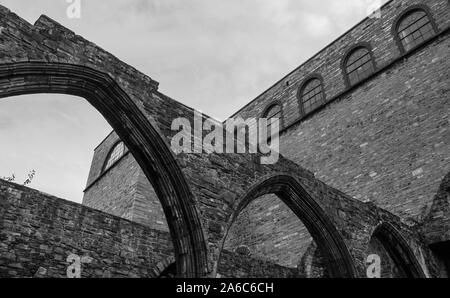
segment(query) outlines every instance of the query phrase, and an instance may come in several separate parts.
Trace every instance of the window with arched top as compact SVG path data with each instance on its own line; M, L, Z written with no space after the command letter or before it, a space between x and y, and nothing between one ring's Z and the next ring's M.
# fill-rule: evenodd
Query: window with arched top
M347 77L348 83L350 86L355 84L359 82L368 77L375 72L375 64L372 55L371 51L365 46L361 46L354 49L348 54L345 60L345 70Z
M264 112L263 118L267 119L267 130L268 138L269 138L276 132L272 132L272 119L279 119L279 127L281 130L282 114L282 109L280 104L276 103L277 104L273 104L267 108L265 114Z
M104 164L103 171L107 170L124 155L125 151L125 146L123 142L121 141L117 143L116 143L110 151Z
M426 10L419 8L412 8L407 11L401 16L396 24L396 33L400 43L403 51L407 52L419 45L430 38L436 34L435 26Z
M300 102L301 106L302 114L305 115L313 111L317 108L321 106L325 101L325 95L322 80L320 76L314 76L306 79L304 84L300 87L299 94Z

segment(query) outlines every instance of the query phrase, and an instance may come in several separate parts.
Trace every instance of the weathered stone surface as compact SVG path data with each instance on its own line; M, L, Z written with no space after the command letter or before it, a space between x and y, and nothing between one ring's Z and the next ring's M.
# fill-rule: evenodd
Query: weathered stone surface
M224 250L221 256L218 273L218 277L227 278L300 278L302 277L296 269L288 268L269 262L245 256L240 256L231 252Z
M398 88L408 90L405 98L399 94L385 105L398 104L411 96L415 98L394 111L399 114L418 111L417 105L426 108L424 98L430 94L434 104L442 108L437 113L445 112L446 103L438 95L445 95L448 66L443 55L448 53L448 29L415 52L389 65L400 54L392 47L393 39L389 32L393 19L413 1L395 0L386 6L381 19L368 19L307 63L307 67L291 74L293 80L283 80L247 107L244 116L252 116L264 106L269 98L284 100L285 110L294 114L284 114L286 127L298 121L295 93L303 76L315 71L326 73L328 99L336 98L327 107L299 124L295 149L283 143L284 136L295 130L287 130L282 137L282 152L317 173L318 178L310 171L283 157L275 165L262 165L259 161L260 155L242 154L182 154L175 156L168 146L175 132L171 130L171 121L182 116L193 121L193 110L158 92L158 83L44 15L32 26L0 5L0 25L3 29L0 35L0 98L27 93L46 92L71 94L84 97L110 122L117 134L125 143L152 185L161 202L172 238L176 258L177 272L180 276L214 276L227 233L241 212L253 201L264 195L276 194L303 223L327 260L327 273L332 277L364 277L372 236L382 225L384 238L398 242L394 247L408 253L407 260L414 268L410 272L412 276L437 276L439 272L432 254L417 232L401 218L370 203L361 202L321 181L344 181L338 188L348 191L348 177L357 175L353 171L366 173L361 189L365 191L375 185L385 171L381 168L365 168L352 164L339 153L371 149L370 139L354 145L352 138L365 130L358 124L356 107L370 107L366 93L370 96L383 89ZM13 224L20 213L14 212L16 203L28 212L32 209L22 199L32 197L23 188L7 187L0 211L2 225L9 227L2 230L2 238L15 244L14 251L28 251L30 245L35 245L37 264L41 257L54 260L59 265L47 268L47 275L58 275L62 268L63 254L55 253L58 246L43 240L49 235L38 230L40 236L27 236L25 231L33 231L33 227ZM111 236L117 233L110 225L120 225L122 221L79 207L76 219L65 221L64 233L55 236L54 243L68 241L71 248L79 249L102 247L100 236ZM386 66L385 72L377 74L363 85L347 91L338 64L351 43L363 40L380 43L373 46L378 67ZM97 268L91 275L108 275L136 276L134 265L126 263L136 255L136 248L127 246L114 253L116 258L106 258L108 264L121 264L112 272ZM440 30L445 30L449 23L448 0L417 1L413 3L428 2ZM373 126L366 132L374 138L383 133L393 135L396 131L412 127L397 120L388 112L382 115L389 127ZM11 265L4 275L18 276L26 266L16 260L16 255L6 248L0 257ZM316 135L326 133L323 124L327 124L337 138L333 143L323 142L316 146L297 146L321 140ZM428 172L417 159L417 165L400 169L403 175L410 172L414 179L420 179ZM40 211L48 216L38 221L51 229L58 228L58 217L41 207ZM431 129L427 134L439 138L447 135L445 118L441 130ZM134 224L129 222L118 240L135 231ZM433 142L436 152L445 152L447 142ZM400 78L395 86L387 88L376 84L391 83L393 74ZM64 207L47 209L62 213L61 218L71 218ZM428 199L413 196L411 205L426 203ZM320 170L308 164L321 155ZM419 89L412 88L412 78L417 75ZM89 237L76 238L81 227ZM400 188L408 188L411 178L406 178ZM428 66L437 66L433 71L440 74L432 77ZM28 273L33 276L40 266L34 266ZM373 121L377 111L367 109ZM412 70L410 62L422 63ZM299 159L296 150L307 153ZM146 235L141 241L151 241L152 237ZM327 113L333 114L327 119L319 117ZM301 137L303 130L312 137ZM331 171L329 178L320 171ZM449 163L444 155L443 167ZM395 150L402 147L389 143ZM340 126L332 121L345 121ZM315 128L308 127L319 120ZM410 137L422 140L413 133ZM332 165L327 170L327 159ZM419 119L429 117L424 113ZM362 160L358 154L354 160ZM340 169L334 163L344 165ZM226 189L231 195L223 195ZM92 213L99 216L84 216Z
M0 180L0 234L2 239L0 249L0 277L10 277L13 270L15 276L26 277L67 277L67 271L72 262L67 260L70 255L76 255L80 257L81 263L81 277L155 277L153 269L157 264L173 255L172 242L169 233L154 230L139 224L86 207L41 193L30 189Z

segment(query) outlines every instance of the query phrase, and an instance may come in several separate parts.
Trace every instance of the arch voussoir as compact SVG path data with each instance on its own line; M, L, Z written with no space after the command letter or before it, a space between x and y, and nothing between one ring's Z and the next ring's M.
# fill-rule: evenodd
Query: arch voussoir
M201 224L189 186L173 154L163 139L134 102L108 74L79 65L42 62L24 62L0 64L0 98L26 94L47 93L59 93L84 97L104 116L128 147L153 185L167 216L167 220L173 239L179 275L187 277L203 276L207 273L206 249Z

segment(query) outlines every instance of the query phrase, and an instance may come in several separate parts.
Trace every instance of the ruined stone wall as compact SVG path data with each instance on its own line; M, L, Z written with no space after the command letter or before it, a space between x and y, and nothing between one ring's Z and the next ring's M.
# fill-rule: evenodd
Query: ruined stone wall
M381 221L394 222L405 231L411 230L395 216L370 204L362 203L316 179L311 172L282 157L277 164L266 165L260 164L259 155L241 154L180 154L175 157L167 145L174 134L169 127L173 119L181 117L192 118L192 110L157 92L157 83L98 47L45 16L40 17L34 26L21 19L0 5L0 40L4 46L0 48L0 97L39 92L65 93L84 97L99 110L126 143L153 184L157 186L161 201L167 213L176 252L177 272L182 276L210 276L215 270L229 221L235 214L236 208L264 194L278 192L297 215L302 215L314 229L318 245L326 249L327 256L333 260L330 264L330 275L337 277L364 276L366 263L365 256L371 232ZM413 253L418 255L420 264L425 265L431 258L424 258L422 253L428 250L412 232L407 245L414 247Z
M379 256L380 260L380 274L381 278L405 278L406 276L402 269L396 265L394 261L386 249L381 241L375 237L371 239L369 247L369 253Z
M279 198L274 195L268 195L260 198L254 201L241 212L229 231L223 248L232 251L243 245L249 248L252 256L261 259L269 260L280 265L296 269L309 244L312 242L312 238L301 221L297 217Z
M434 198L432 208L431 206L430 211L423 222L420 227L421 233L426 240L426 243L430 244L433 243L446 242L450 241L450 175L450 171L442 181L442 182L436 195Z
M225 278L298 278L302 277L296 269L288 268L263 260L256 258L240 255L224 250L222 252L220 262L218 268L218 277Z
M409 6L425 1L394 1L383 8L381 19L366 19L263 94L235 115L245 117L260 116L264 109L274 101L280 101L283 106L283 123L285 130L281 137L281 153L316 173L319 178L363 201L371 201L404 217L424 215L443 176L450 167L448 155L450 148L449 121L446 115L450 114L447 89L448 71L447 53L448 43L446 35L403 61L399 62L361 86L341 95L347 89L340 65L347 49L358 42L369 42L372 47L377 68L382 69L401 55L389 29L398 15ZM251 204L238 218L229 233L224 248L232 251L241 245L248 246L254 256L293 268L298 265L312 239L307 230L290 209L274 196L267 196ZM330 101L326 107L309 115L302 115L298 105L297 88L310 73L319 73L323 76L326 98ZM141 183L134 202L139 206L132 211L137 221L148 224L155 228L165 229L165 219L153 190L144 176L140 178ZM445 2L435 0L424 3L431 9L433 19L441 30L448 26L448 7ZM418 137L422 142L421 146L417 146Z
M30 189L0 180L0 277L66 277L67 268L71 264L66 259L72 254L91 258L90 262L82 265L81 277L155 277L160 273L157 265L164 260L173 256L172 242L169 234L83 206L47 195Z
M298 264L298 269L301 274L307 278L329 278L327 270L327 259L323 255L315 242L312 242L307 249L303 256L299 265Z
M139 177L134 196L134 199L132 220L146 225L154 229L168 232L169 230L164 212L160 202L152 186L142 170L139 170Z
M111 277L115 278L132 277L149 278L158 277L171 263L166 260L174 260L172 245L170 234L74 203L45 194L35 190L0 180L0 277L22 277L63 278L67 277L67 271L72 262L67 260L70 255L77 255L89 261L81 264L81 278ZM262 260L240 256L234 253L224 250L219 274L223 277L297 277L297 270L287 268Z

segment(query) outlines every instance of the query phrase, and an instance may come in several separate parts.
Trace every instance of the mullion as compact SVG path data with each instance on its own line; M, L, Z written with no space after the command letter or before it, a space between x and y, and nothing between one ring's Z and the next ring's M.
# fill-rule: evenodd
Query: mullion
M405 27L403 28L398 29L401 31L405 31L407 30L412 26L416 24L423 19L427 17L427 16L425 13L423 16L415 20L414 20ZM427 21L428 23L428 20Z
M423 28L428 25L430 25L431 29L432 28L430 22L428 22L422 26L411 32L407 35L405 37L401 38L402 41L408 37L412 35L418 31L419 31ZM429 31L431 31L430 29Z
M363 63L365 64L362 64L356 68L350 71L349 70L349 75L353 73L358 73L367 66L368 70L370 70L374 68L370 65L371 63L371 59L368 60Z
M321 87L320 85L318 86L314 89L310 91L307 93L305 93L303 97L307 99L311 98L312 97L313 97L321 92ZM314 94L310 96L311 92L312 93L315 92Z
M358 62L364 58L366 58L368 55L369 61L370 59L370 55L369 53L365 53L365 54L361 56L357 59L348 65L348 68L350 68L350 67Z

